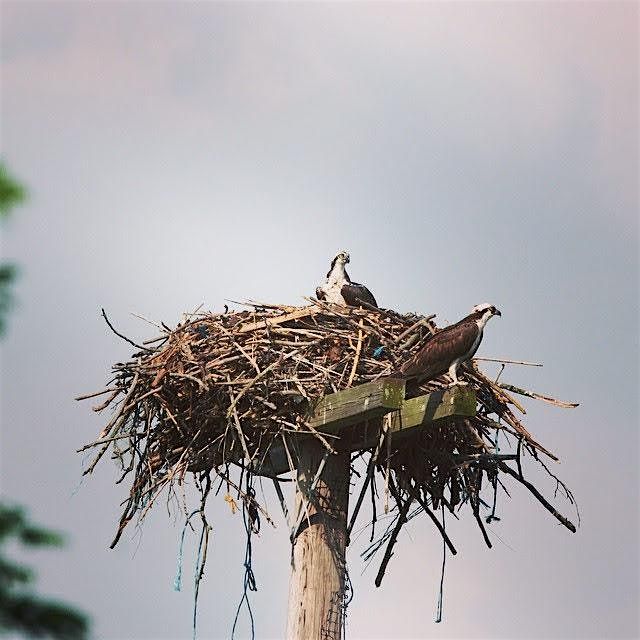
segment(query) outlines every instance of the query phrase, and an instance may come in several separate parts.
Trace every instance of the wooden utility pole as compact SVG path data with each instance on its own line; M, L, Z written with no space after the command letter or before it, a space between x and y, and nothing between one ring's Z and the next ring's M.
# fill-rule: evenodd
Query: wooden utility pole
M391 413L390 430L400 440L415 430L447 417L475 415L476 395L469 389L459 388L436 391L410 400L404 401L404 381L385 379L325 396L316 406L308 423L324 434L347 436L331 443L342 448L339 453L331 453L318 438L307 436L297 442L295 464L297 476L296 504L293 521L290 588L286 639L291 640L341 640L343 631L346 570L347 518L350 475L350 451L373 447L380 437L377 429L368 427L370 420ZM274 447L264 469L274 475L287 471L285 452Z
M342 637L343 603L345 592L346 562L346 541L350 453L328 454L321 474L314 489L311 488L326 451L322 443L313 438L301 449L297 471L298 489L296 493L296 514L301 524L293 534L287 632L287 640L338 640Z

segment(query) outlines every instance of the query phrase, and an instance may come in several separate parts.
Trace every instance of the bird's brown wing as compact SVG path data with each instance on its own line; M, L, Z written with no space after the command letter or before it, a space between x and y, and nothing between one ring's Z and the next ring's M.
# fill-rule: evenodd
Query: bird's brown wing
M363 285L352 282L343 285L341 288L341 294L347 305L357 307L364 303L371 306L378 307L376 300L372 293Z
M418 377L424 380L433 378L446 372L453 361L469 352L478 336L478 328L474 321L461 322L441 330L431 337L427 341L420 351L400 368L401 376L409 378Z

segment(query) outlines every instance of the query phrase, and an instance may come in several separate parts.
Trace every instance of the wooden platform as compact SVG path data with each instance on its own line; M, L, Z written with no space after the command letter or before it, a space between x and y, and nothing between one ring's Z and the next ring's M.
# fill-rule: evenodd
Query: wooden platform
M395 439L408 437L418 429L425 428L439 420L455 416L464 417L474 416L476 411L476 394L470 387L461 386L440 390L405 401L405 380L386 378L378 381L358 386L325 396L311 409L307 423L321 434L338 451L351 451L374 446L378 438L382 415L392 414L390 427ZM288 472L290 468L289 457L295 468L298 459L297 450L305 438L314 437L301 433L299 439L293 434L287 434L287 451L283 444L271 446L269 458L254 467L254 473L272 477Z

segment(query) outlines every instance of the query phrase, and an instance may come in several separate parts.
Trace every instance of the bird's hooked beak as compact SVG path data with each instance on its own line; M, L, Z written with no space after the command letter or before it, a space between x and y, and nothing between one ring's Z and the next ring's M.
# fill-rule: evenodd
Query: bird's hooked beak
M494 315L500 316L501 318L501 314L502 315L500 310L496 309L495 310L493 314Z

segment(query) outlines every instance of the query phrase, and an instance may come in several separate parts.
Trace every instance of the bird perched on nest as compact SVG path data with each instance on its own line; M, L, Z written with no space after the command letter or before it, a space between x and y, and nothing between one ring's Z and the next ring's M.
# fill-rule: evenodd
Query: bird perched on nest
M403 365L399 372L401 377L415 380L420 383L434 378L448 372L452 380L451 386L465 384L457 379L457 373L459 366L474 356L482 340L484 327L490 318L496 315L501 316L501 312L493 305L488 303L484 303L475 306L470 314L458 322L442 329L429 338L419 352Z
M327 274L325 283L316 288L316 297L320 300L341 305L358 307L359 306L369 306L378 307L377 303L373 295L366 286L352 281L346 271L345 267L350 261L350 255L345 251L341 251L336 255L332 261L330 269Z

